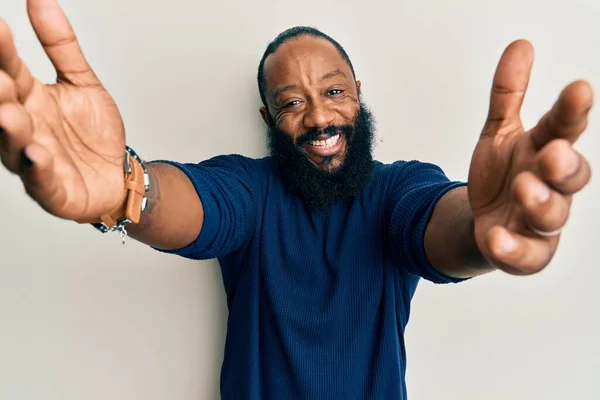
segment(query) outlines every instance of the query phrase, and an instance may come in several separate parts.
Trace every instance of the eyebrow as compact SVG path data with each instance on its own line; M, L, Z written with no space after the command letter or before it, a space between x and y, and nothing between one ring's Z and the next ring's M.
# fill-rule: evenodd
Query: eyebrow
M282 87L275 90L274 91L271 98L275 99L284 92L295 89L297 89L300 87L297 85L289 85ZM319 79L321 81L332 78L338 76L346 77L346 75L342 70L338 69L336 69L336 70L328 72Z
M346 74L342 71L339 69L332 71L327 73L320 78L321 81L324 80L332 78L338 76L346 77Z
M272 96L273 99L277 99L278 96L283 93L287 91L299 88L299 86L297 85L288 85L281 88L276 89L273 93Z

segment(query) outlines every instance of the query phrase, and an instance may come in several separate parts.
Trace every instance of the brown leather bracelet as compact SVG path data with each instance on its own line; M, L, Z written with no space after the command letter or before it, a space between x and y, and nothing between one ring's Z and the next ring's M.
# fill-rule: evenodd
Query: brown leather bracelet
M121 233L122 238L124 242L126 234L125 226L130 223L139 223L142 211L145 209L147 202L146 193L149 189L149 176L145 164L135 151L126 145L126 150L124 166L124 174L125 184L123 200L120 205L108 213L100 217L99 220L88 222L103 233L119 230Z

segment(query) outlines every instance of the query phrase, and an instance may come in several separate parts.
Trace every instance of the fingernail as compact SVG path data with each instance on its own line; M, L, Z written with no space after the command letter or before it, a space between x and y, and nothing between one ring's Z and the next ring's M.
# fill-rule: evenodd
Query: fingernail
M568 157L567 166L567 177L571 177L573 175L579 170L580 164L580 159L578 155L574 152L571 151Z
M537 203L543 203L549 200L551 194L550 190L544 183L540 182L535 182L533 189L533 200Z
M22 153L22 162L24 166L29 168L33 166L33 162L32 161L27 155L25 149Z
M505 232L503 232L501 236L501 248L504 253L510 253L516 250L517 248L517 243L514 239L509 233Z

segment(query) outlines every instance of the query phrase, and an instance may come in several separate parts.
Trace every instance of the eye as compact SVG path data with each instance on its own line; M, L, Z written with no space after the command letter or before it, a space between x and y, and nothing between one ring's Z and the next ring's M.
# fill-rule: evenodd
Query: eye
M328 97L329 96L334 96L342 94L344 91L341 89L332 89L327 92Z
M281 107L284 108L289 108L297 105L301 103L300 102L299 100L293 100L293 101L286 103Z

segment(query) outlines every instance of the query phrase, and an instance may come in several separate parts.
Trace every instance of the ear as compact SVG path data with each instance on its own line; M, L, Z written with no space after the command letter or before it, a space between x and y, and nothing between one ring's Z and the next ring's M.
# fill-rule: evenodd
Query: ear
M271 126L272 124L272 119L267 107L264 107L264 106L260 108L260 113L263 120L268 126Z
M361 92L361 82L362 81L358 80L356 81L357 93L359 96Z

